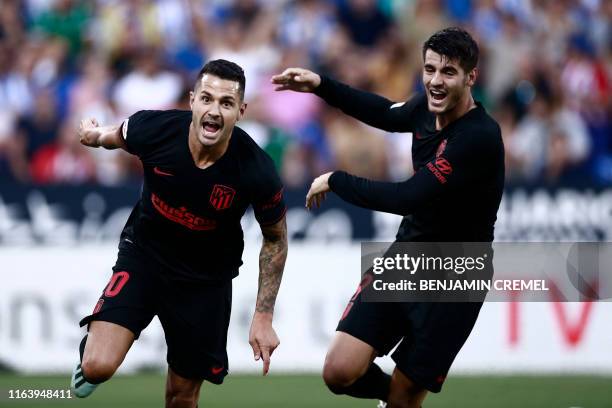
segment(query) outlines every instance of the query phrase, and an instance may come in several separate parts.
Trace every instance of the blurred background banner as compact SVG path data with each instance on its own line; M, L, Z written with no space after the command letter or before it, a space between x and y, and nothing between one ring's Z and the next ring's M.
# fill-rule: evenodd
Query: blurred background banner
M0 291L0 364L22 372L68 371L75 362L81 332L77 321L92 310L115 262L117 237L140 191L142 176L139 161L125 152L82 148L75 131L79 119L93 116L102 124L117 124L139 109L188 109L188 95L198 71L209 59L224 58L240 64L246 72L246 117L239 123L274 160L287 192L290 253L275 319L282 342L273 359L274 370L319 372L338 318L358 282L360 240L392 241L401 217L352 208L331 195L319 211L306 212L303 197L314 176L337 168L373 179L400 181L412 175L411 134L390 134L364 125L327 106L315 95L274 91L269 77L288 67L303 66L398 102L421 90L421 45L434 31L454 24L466 27L480 45L479 77L473 93L501 125L506 151L507 186L494 233L497 241L610 241L612 236L612 1L600 0L255 0L1 0L0 7ZM610 303L548 304L486 304L477 325L453 368L463 372L612 372ZM245 264L235 282L234 309L229 337L230 369L238 371L258 370L246 340L256 292L257 258L261 232L251 212L243 220L246 245ZM165 356L162 330L154 322L129 355L124 370L163 366Z
M0 245L5 246L116 243L134 204L139 197L141 185L109 186L92 185L74 186L61 184L55 185L35 186L11 183L2 185L0 192ZM612 187L543 186L507 186L501 203L495 230L496 242L612 241ZM320 210L307 211L304 207L306 188L285 189L284 196L288 206L287 220L289 237L293 241L340 243L363 241L389 241L394 239L401 217L391 214L372 212L348 204L331 194ZM257 239L262 233L250 209L242 220L246 240Z
M68 372L78 359L77 345L83 335L77 324L81 317L91 312L110 277L117 249L112 245L74 248L13 248L0 251L0 261L7 279L0 288L0 365L26 373ZM553 303L508 303L485 303L473 332L453 367L455 373L573 373L612 374L612 353L608 352L612 343L611 302ZM327 349L338 321L359 280L360 248L359 244L341 244L333 245L299 243L292 246L275 314L275 326L282 343L272 357L273 372L320 372ZM245 252L245 264L234 284L232 317L228 338L229 367L232 372L260 372L261 364L253 360L252 350L248 343L248 334L256 297L258 245L250 245ZM133 347L119 372L125 373L154 368L161 370L165 367L166 344L160 324L156 317ZM387 356L381 363L390 370L394 363Z

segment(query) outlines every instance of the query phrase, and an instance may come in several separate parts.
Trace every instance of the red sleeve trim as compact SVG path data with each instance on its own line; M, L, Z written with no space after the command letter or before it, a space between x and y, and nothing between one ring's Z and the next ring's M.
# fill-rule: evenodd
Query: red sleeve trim
M269 221L263 222L256 218L258 222L261 226L267 226L275 224L281 220L286 214L287 210L287 206L285 205L280 215L275 219L273 221Z

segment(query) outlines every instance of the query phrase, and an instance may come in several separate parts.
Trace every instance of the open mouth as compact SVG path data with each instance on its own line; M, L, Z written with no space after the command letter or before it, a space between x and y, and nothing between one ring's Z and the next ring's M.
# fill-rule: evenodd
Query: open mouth
M447 94L445 91L436 89L430 89L429 92L432 99L436 101L441 101L445 99L447 95Z
M208 133L216 133L221 127L222 126L218 123L213 121L205 120L202 124L203 129Z

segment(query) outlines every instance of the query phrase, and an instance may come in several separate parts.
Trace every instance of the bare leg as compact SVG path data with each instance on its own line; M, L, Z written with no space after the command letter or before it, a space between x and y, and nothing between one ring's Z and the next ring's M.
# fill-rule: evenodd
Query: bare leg
M176 374L169 366L166 385L166 408L197 408L200 391L203 380L199 379L195 380L182 377Z
M427 394L427 390L418 385L404 374L396 367L393 372L387 408L419 408L421 405Z
M107 380L112 376L123 361L134 340L134 334L129 330L117 324L103 321L94 321L90 323L88 335L81 364L84 376L90 383L100 383Z
M323 374L324 381L330 390L337 394L346 394L354 397L386 400L389 392L391 377L382 371L373 361L377 354L376 350L368 344L344 332L337 332L326 358Z
M376 356L376 352L372 346L344 332L336 332L335 336L326 357L323 372L323 379L329 387L336 386L342 387L351 385L356 380L364 374Z

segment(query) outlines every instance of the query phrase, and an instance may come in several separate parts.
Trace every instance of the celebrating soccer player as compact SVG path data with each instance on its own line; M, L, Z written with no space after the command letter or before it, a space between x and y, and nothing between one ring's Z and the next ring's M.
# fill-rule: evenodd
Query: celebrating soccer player
M305 69L290 68L272 78L278 89L315 93L331 105L370 125L392 132L413 132L412 152L415 174L405 182L393 183L367 180L339 171L322 175L315 179L306 198L306 207L319 206L328 191L332 191L346 201L365 208L398 214L404 216L397 235L397 242L491 242L504 184L504 150L499 126L472 97L471 90L477 78L478 46L469 34L460 28L447 28L434 34L424 43L422 80L426 92L403 103L394 103L380 96L358 90ZM390 408L403 407L416 408L420 406L428 391L439 392L453 361L474 326L482 303L426 303L412 302L388 303L363 301L361 286L344 313L325 361L323 376L328 387L335 393L387 401ZM396 366L391 376L383 372L373 361L376 356L387 354L399 342L392 356Z
M263 375L268 373L272 353L280 342L272 326L273 312L287 254L286 211L282 186L271 159L246 133L235 125L242 117L247 106L244 102L245 79L243 70L235 63L217 59L206 64L200 72L190 98L191 111L139 111L117 126L99 126L94 119L81 121L78 133L82 144L93 147L121 148L139 157L144 168L144 182L140 199L136 204L121 235L118 258L111 278L91 315L81 320L81 326L88 325L88 332L80 346L81 360L73 373L72 386L77 397L86 397L102 382L108 380L118 368L132 344L156 314L160 319L167 343L168 376L166 390L166 407L196 407L203 379L220 385L228 371L226 344L231 305L232 279L238 275L244 243L240 219L251 204L264 236L259 261L260 273L256 304L249 339L256 360L263 359Z

